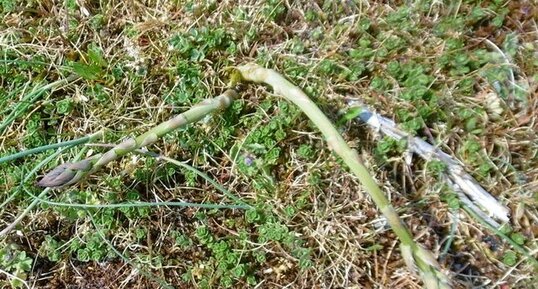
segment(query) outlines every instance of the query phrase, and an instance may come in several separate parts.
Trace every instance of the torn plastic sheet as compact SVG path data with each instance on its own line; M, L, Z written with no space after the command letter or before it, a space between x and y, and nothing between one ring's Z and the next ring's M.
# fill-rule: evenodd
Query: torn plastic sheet
M436 160L444 163L447 168L445 175L448 185L452 187L462 201L469 207L471 200L473 205L469 208L481 216L492 225L499 228L499 224L495 222L492 218L504 222L509 222L509 209L500 203L484 189L480 185L473 177L466 173L462 165L454 158L432 145L417 137L414 137L400 129L396 125L393 121L374 112L366 107L355 101L348 104L352 106L359 106L361 109L358 119L376 131L397 140L405 139L409 150L428 161ZM479 208L484 211L486 215L478 209ZM469 198L462 198L465 196Z

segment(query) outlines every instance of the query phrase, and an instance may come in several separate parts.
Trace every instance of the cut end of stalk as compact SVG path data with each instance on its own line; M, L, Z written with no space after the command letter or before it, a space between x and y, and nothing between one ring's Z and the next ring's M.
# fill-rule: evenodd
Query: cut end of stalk
M237 70L238 74L234 74L235 77L240 79L242 80L260 83L265 81L267 77L267 72L272 70L270 69L265 69L258 65L253 63L249 63L249 64L242 65L235 68Z
M221 95L226 96L223 98L223 102L222 106L224 107L228 107L231 104L234 99L238 98L238 94L236 90L232 89L228 89Z

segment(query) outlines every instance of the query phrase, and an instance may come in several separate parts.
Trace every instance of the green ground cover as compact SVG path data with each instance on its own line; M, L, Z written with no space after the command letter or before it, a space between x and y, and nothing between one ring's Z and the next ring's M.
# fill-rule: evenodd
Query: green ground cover
M536 282L536 267L513 244L536 255L538 235L538 52L537 3L530 1L250 1L36 1L0 0L0 158L17 152L76 139L103 131L105 138L0 162L0 229L6 228L26 211L20 222L0 237L0 284L13 287L62 288L69 284L84 288L306 288L422 288L421 280L408 270L399 250L397 238L358 181L339 158L328 149L321 134L299 109L264 85L238 85L239 96L228 109L180 129L147 147L152 154L131 153L72 186L52 191L35 186L38 178L55 166L103 151L127 137L138 135L209 97L217 96L228 88L230 67L251 62L277 70L298 86L331 118L350 146L356 150L417 241L435 254L442 268L451 277L454 288L527 288ZM350 117L349 100L359 100L460 160L481 185L511 210L510 223L502 228L505 239L467 213L439 176L444 165L415 158L407 164L404 144L385 138L380 138ZM177 205L184 202L221 205L213 208ZM242 203L252 208L225 207Z

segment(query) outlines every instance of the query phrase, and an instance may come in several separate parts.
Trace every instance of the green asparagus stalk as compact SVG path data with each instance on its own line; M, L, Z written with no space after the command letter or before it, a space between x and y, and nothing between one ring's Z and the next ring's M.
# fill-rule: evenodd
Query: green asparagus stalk
M401 242L401 252L407 265L412 269L418 269L426 289L441 289L450 288L449 281L433 256L429 251L417 244L395 210L361 161L356 151L350 148L331 122L319 108L308 97L302 90L287 80L275 70L262 68L254 63L236 67L237 73L232 75L232 81L243 80L266 84L272 87L275 93L281 95L298 106L315 124L325 137L330 149L340 156L351 170L358 178L372 198Z
M178 115L171 119L158 125L145 133L135 138L131 138L127 139L103 154L99 154L74 163L65 163L55 168L44 176L37 184L42 187L48 187L57 188L74 184L83 178L95 172L107 164L135 150L153 143L163 136L178 128L197 121L209 114L217 110L221 110L227 108L231 103L236 95L234 90L229 89L219 96L212 99L208 99L198 104L187 111Z

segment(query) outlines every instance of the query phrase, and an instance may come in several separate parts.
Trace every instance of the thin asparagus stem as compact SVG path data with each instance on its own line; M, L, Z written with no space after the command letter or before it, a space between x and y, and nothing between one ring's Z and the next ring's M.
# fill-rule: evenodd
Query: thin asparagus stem
M441 270L436 260L430 252L416 243L408 230L399 217L395 210L361 161L356 151L350 148L331 122L319 108L308 97L302 90L287 80L275 70L263 68L255 64L247 64L236 68L237 72L231 80L238 80L237 78L258 83L265 83L272 87L275 93L281 95L298 106L318 128L326 138L329 148L342 158L352 172L356 175L387 220L392 229L401 241L401 251L404 259L410 268L417 268L426 288L432 289L441 288L450 288L448 277Z
M0 158L0 164L30 155L43 152L49 150L63 147L68 146L74 146L85 143L94 141L98 139L103 137L105 131L99 131L99 132L73 140L56 143L38 147L13 154L5 156Z
M81 208L85 209L94 208L99 208L97 209L105 208L109 209L122 208L147 207L187 207L209 209L241 209L246 210L252 208L247 205L233 205L219 204L203 203L181 202L165 201L167 202L134 202L126 203L104 204L94 204L72 203L58 202L45 199L45 193L49 191L51 188L46 188L41 195L36 195L25 188L25 192L34 199L34 202L38 202L58 207Z
M57 167L45 175L38 183L38 186L58 188L76 183L85 177L95 172L107 164L139 148L144 147L153 143L163 136L178 128L197 121L209 114L217 110L221 110L227 108L231 103L236 95L236 91L229 89L219 96L204 101L196 105L189 110L167 121L160 124L141 135L135 138L131 138L127 139L103 154L99 154L75 163L66 163Z
M226 197L232 200L237 204L244 206L239 208L252 209L253 207L234 195L220 184L211 178L206 174L191 166L187 164L171 158L161 155L148 151L136 150L136 152L145 155L153 157L158 160L163 160L174 165L184 168L196 174L204 179L212 185L218 190L222 192Z
M6 235L14 229L26 216L35 206L39 204L40 199L44 197L50 190L50 188L46 188L31 202L19 216L16 217L14 221L7 226L1 231L0 232L0 238Z

